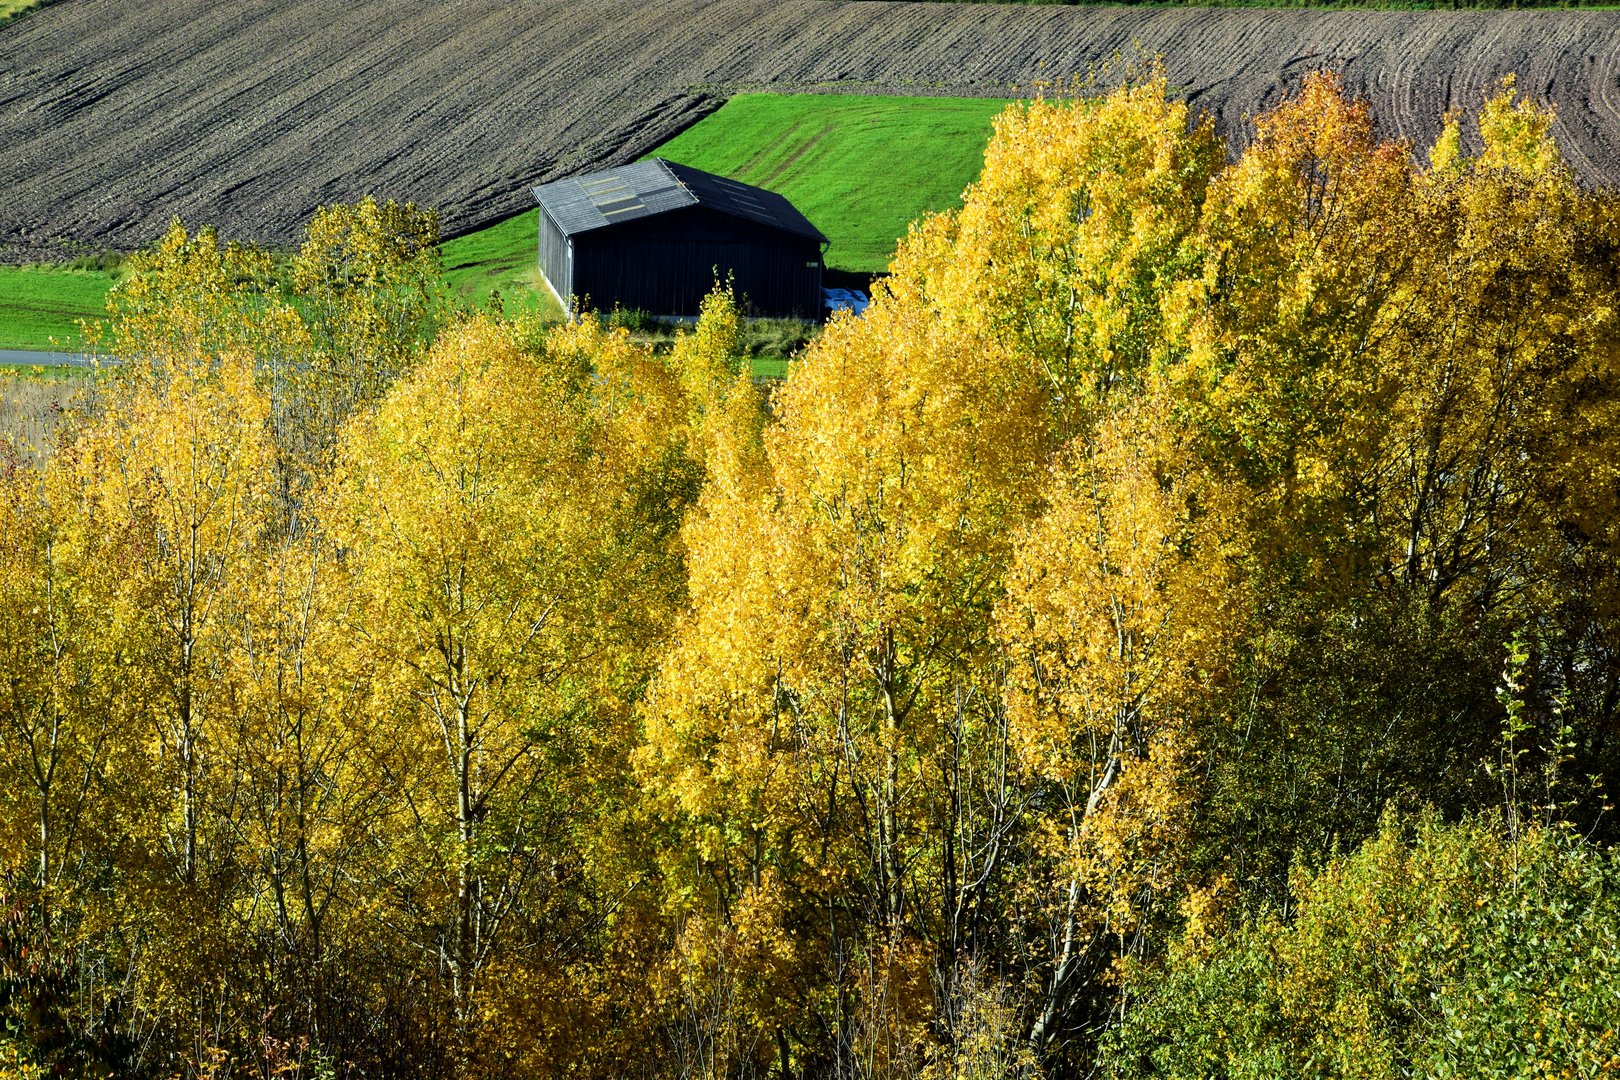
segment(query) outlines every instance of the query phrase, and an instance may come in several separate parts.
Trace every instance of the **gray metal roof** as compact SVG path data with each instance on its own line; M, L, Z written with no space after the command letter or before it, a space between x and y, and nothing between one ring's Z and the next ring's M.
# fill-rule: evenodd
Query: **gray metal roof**
M545 184L532 189L536 199L566 235L576 235L619 223L696 205L821 242L827 240L783 195L662 159L657 158L609 170Z

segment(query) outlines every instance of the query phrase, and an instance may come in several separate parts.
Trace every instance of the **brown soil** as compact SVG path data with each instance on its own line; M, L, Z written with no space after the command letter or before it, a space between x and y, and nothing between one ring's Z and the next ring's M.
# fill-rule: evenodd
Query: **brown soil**
M1171 80L1237 139L1245 117L1273 103L1307 69L1325 64L1342 70L1351 89L1370 97L1387 134L1427 145L1447 107L1475 107L1500 74L1517 71L1522 89L1558 105L1560 144L1585 182L1620 186L1620 12L1334 12L947 5L826 0L352 0L63 0L5 28L0 56L0 247L8 259L56 257L78 246L128 248L150 241L173 216L218 224L224 234L274 243L291 242L315 205L374 193L439 206L447 235L462 232L530 206L529 185L571 172L625 162L646 152L741 89L1017 96L1036 82L1084 72L1099 59L1138 47L1165 57Z

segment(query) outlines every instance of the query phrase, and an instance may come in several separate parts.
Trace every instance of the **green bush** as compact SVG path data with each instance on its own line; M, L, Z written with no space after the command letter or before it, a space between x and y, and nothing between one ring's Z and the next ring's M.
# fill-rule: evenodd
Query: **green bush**
M1368 1077L1587 1077L1620 1073L1620 863L1615 854L1557 829L1536 830L1514 841L1493 823L1477 819L1449 826L1430 816L1404 827L1391 816L1362 848L1315 871L1295 873L1291 911L1266 915L1209 940L1186 934L1159 968L1143 976L1140 999L1105 1044L1106 1076L1253 1079L1289 1076Z
M644 334L659 329L659 321L645 310L616 308L607 317L607 324L614 328L622 328L633 334Z

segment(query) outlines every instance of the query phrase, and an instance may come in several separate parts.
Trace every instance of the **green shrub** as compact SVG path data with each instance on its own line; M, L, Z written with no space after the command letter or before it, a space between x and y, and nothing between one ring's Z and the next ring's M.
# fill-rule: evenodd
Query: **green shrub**
M616 308L607 317L608 325L615 328L622 328L633 334L643 334L651 332L659 328L658 320L645 310Z
M1620 1073L1620 863L1614 854L1557 829L1537 830L1512 842L1501 828L1479 819L1448 826L1429 816L1404 829L1393 817L1355 853L1293 878L1293 910L1261 917L1208 941L1185 935L1161 967L1144 977L1141 998L1103 1048L1108 1074L1115 1077L1252 1078L1291 1076L1372 1077L1587 1077Z
M125 257L122 253L111 251L103 251L98 253L79 256L69 264L69 269L105 273L114 273L124 269Z

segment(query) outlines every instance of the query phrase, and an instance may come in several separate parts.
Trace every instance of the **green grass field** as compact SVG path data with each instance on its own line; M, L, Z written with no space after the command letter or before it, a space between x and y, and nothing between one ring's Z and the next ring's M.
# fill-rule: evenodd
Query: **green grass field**
M453 297L470 307L488 308L492 292L499 292L505 314L509 316L538 312L541 316L561 320L562 307L542 281L538 267L537 250L538 210L532 210L470 234L444 242L441 246L445 281Z
M959 205L961 191L979 175L993 117L1009 104L1004 100L830 95L747 94L734 97L713 114L659 148L652 154L782 193L829 238L828 266L843 270L869 272L883 270L909 223L923 214Z
M0 267L0 349L21 349L77 351L81 339L76 320L97 318L103 315L106 294L118 278L114 272L53 267Z

